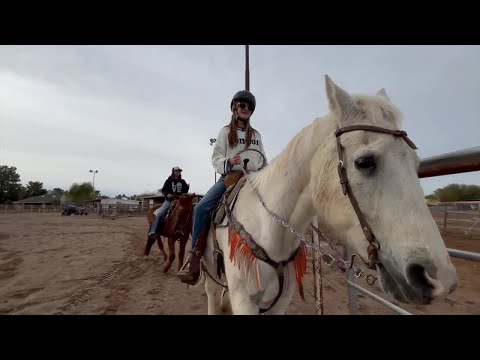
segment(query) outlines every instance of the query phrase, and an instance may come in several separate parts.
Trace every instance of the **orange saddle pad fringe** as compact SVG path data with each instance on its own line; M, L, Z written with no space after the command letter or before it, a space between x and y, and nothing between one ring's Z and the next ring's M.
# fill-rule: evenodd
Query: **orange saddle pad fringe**
M250 248L245 244L240 235L233 227L229 227L229 243L230 249L229 260L240 268L243 262L246 271L254 268L256 272L256 277L257 287L261 289L260 277L258 265L256 256ZM306 273L307 266L307 250L305 244L301 244L300 249L294 260L294 264L295 276L301 298L305 301L303 286L303 278Z

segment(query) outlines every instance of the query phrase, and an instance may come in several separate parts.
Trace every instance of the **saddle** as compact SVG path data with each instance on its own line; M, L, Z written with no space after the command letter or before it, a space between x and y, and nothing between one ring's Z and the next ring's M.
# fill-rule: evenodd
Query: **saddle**
M212 213L213 224L220 225L223 221L226 215L225 206L226 205L232 209L235 203L237 197L241 189L245 184L246 178L243 174L235 178L230 179L231 181L230 186L228 186L227 189L223 195L221 201L218 202ZM225 181L227 187L227 181L230 175L228 175ZM236 176L235 174L231 176Z
M225 205L230 206L233 202L233 206L240 189L244 186L246 178L244 176L244 172L242 171L232 171L226 176L225 181L226 190L223 196L214 209L212 213L213 225L220 225L224 219L225 215ZM244 170L247 174L248 172L247 165L249 161L248 157L247 159L244 159ZM230 210L234 209L232 207Z
M168 219L169 217L173 212L175 208L175 206L177 202L177 200L173 200L169 209L165 215L164 218L164 220ZM159 212L161 208L161 206L159 206L153 213L153 214L155 218L157 217Z
M206 246L209 232L212 231L214 237L215 255L215 267L217 271L217 275L220 279L222 273L225 273L223 254L219 251L217 241L215 235L215 227L220 225L224 221L226 213L225 208L226 205L232 210L238 195L241 189L245 184L246 178L244 175L243 171L235 171L228 174L225 179L226 190L219 201L214 208L209 217L208 226L205 226L198 238L195 250L196 258L199 259L203 256ZM191 263L190 269L196 269L191 272L197 273L197 269L200 265L200 263L196 261ZM248 159L244 159L244 168L246 172ZM206 269L202 266L204 270Z
M176 204L177 204L177 200L176 199L172 201L170 207L165 216L164 220L165 222L171 217L174 212Z
M173 214L175 209L175 205L177 204L177 200L176 199L171 202L171 205L167 212L163 218L161 225L159 225L157 229L156 234L163 236L166 236L165 230L166 230L167 225L171 218ZM157 218L161 207L158 207L153 213L154 217Z
M198 239L195 252L200 259L203 255L206 247L208 235L211 230L214 235L214 242L215 250L214 259L217 276L220 278L222 273L225 273L224 261L222 252L218 248L218 244L215 235L215 227L221 225L224 221L226 213L225 206L226 205L232 210L238 195L242 187L245 185L246 177L244 177L242 172L227 175L225 182L226 186L229 185L223 195L221 199L211 213L209 225L205 227L198 237Z

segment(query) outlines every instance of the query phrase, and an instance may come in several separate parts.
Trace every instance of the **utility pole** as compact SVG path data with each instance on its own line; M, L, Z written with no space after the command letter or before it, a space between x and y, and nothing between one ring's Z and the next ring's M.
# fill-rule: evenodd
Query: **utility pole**
M93 184L92 182L93 190L93 197L94 201L96 199L95 194L95 189L94 184L95 178L95 174L98 173L98 170L94 170L96 171L90 169L89 172L92 173L93 173Z
M249 91L250 89L250 82L249 63L249 45L245 45L245 89Z
M249 62L249 45L245 45L245 90L251 91L250 90L250 81ZM210 147L211 145L212 147L216 140L215 138L210 138ZM217 180L216 172L215 170L215 184Z

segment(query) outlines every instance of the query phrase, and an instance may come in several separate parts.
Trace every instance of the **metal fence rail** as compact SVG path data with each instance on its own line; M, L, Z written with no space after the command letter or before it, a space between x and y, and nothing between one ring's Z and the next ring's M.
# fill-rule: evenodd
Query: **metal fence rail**
M451 257L453 257L460 258L473 261L480 262L480 253L470 252L457 249L446 248L448 252Z
M399 307L377 295L365 289L360 286L349 280L347 280L347 284L357 290L361 292L367 296L380 303L386 307L396 312L401 315L412 315L412 314L405 310Z
M462 150L440 155L422 159L418 173L419 178L433 177L437 176L455 174L476 171L480 171L480 147L471 148Z

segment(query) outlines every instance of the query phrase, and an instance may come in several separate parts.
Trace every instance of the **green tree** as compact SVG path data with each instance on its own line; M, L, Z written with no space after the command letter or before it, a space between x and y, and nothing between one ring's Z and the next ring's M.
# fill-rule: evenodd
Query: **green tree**
M434 202L438 201L437 197L435 195L431 194L430 194L426 196L425 195L425 200L427 200L427 203Z
M57 194L62 195L67 193L68 192L60 188L54 188L52 191L52 192Z
M23 196L23 198L27 198L32 197L39 196L47 194L47 190L43 188L43 182L34 181L29 181L25 188Z
M456 184L450 184L442 188L435 190L433 194L439 201L445 202L449 202L471 200L480 200L480 186L476 185Z
M20 181L20 176L17 172L17 168L13 166L2 165L0 168L0 203L11 202L19 200L22 194L22 187Z
M76 183L72 184L68 192L67 197L70 202L80 203L81 202L89 200L92 200L93 190L94 190L92 184L88 182L85 182L81 184Z

